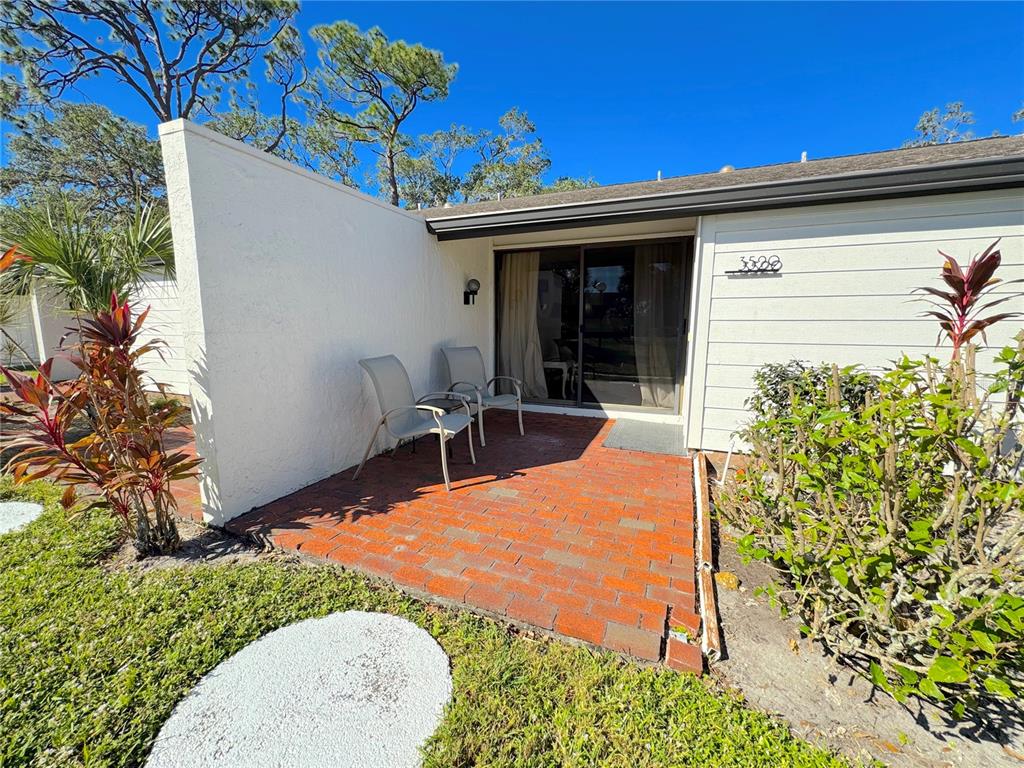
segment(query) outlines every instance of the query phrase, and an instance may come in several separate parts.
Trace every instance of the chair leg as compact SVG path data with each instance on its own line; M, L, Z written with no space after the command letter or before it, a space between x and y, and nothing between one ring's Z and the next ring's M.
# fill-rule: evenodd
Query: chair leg
M442 470L445 486L447 491L451 490L447 463L446 440L443 433L439 435Z
M521 436L525 435L522 417L521 401L517 400L517 407L518 421L519 429Z
M357 479L365 464L374 445L379 432L379 430L383 423L383 418L377 425L364 453L362 460L353 476L353 480Z
M467 427L467 431L469 446L469 450L472 464L476 465L476 461L472 438L472 421L471 419Z
M486 442L484 430L484 408L480 407L478 410L478 421L480 437L481 446L484 447L486 446Z

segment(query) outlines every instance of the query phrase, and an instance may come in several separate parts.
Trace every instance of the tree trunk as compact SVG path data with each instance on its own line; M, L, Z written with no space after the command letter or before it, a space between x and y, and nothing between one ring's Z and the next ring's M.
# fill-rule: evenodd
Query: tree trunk
M398 188L395 158L395 154L393 146L389 146L386 155L388 182L390 190L390 201L392 205L398 207L400 203L400 198Z
M152 555L169 554L177 550L182 543L173 516L157 502L151 514L144 503L136 502L133 506L135 518L135 546L139 557L146 557Z

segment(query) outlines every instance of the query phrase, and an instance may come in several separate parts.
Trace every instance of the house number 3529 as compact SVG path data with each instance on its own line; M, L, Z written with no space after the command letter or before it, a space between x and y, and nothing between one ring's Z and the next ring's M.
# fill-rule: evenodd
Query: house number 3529
M757 256L746 256L740 257L741 269L727 270L726 274L746 275L755 274L767 274L776 273L780 271L782 267L781 259L776 255L761 255Z

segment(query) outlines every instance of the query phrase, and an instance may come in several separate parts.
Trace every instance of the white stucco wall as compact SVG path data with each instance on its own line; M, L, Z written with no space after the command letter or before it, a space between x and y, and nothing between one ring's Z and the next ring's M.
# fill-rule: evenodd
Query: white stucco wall
M357 361L364 357L394 353L405 363L417 393L443 385L440 346L452 344L480 345L486 360L492 359L493 276L491 260L477 243L440 244L427 232L423 219L183 120L160 126L174 239L184 353L188 364L198 451L204 458L202 489L205 518L216 525L356 463L379 415L376 398ZM475 306L463 306L462 291L471 276L485 286Z
M1000 236L1003 265L998 274L1005 280L1024 278L1024 193L1011 190L703 217L698 232L699 271L692 376L687 422L689 446L713 450L727 450L732 432L747 418L744 402L751 392L751 375L761 363L798 360L878 367L902 355L949 354L948 344L936 351L937 321L919 316L925 306L910 295L914 288L927 284L941 286L939 248L965 263ZM741 256L778 255L784 265L777 277L734 277L724 273L739 268ZM989 348L998 349L1022 327L1020 321L996 325L988 331ZM1014 307L1003 305L1000 309L1024 310L1024 299ZM991 361L992 351L979 357Z

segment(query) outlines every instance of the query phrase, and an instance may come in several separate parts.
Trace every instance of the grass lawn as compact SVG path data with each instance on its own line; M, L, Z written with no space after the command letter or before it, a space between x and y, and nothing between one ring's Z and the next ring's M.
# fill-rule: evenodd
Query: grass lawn
M425 749L425 766L617 766L628 768L658 766L841 766L839 760L789 735L786 730L694 677L640 666L576 646L524 637L495 622L426 604L335 567L279 562L149 569L115 569L102 563L117 544L116 524L98 512L69 520L56 502L60 491L41 483L16 494L46 503L44 515L21 531L0 537L0 766L134 766L143 764L151 742L175 705L205 673L255 639L281 625L346 609L384 611L408 618L433 634L452 659L455 695L442 724ZM7 480L0 477L0 499L16 495Z
M25 375L34 377L38 375L38 371L34 369L20 370L22 369L15 369L17 373L23 374ZM0 386L6 385L8 380L6 375L0 372Z

